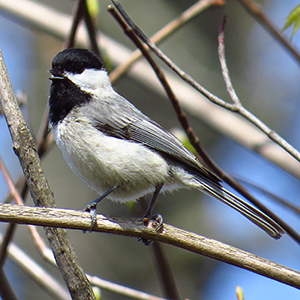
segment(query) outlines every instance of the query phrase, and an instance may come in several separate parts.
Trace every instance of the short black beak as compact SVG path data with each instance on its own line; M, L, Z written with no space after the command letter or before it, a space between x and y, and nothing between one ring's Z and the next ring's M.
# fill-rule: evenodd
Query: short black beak
M63 74L58 70L54 69L50 69L49 71L53 76L48 79L53 80L60 80L65 78Z

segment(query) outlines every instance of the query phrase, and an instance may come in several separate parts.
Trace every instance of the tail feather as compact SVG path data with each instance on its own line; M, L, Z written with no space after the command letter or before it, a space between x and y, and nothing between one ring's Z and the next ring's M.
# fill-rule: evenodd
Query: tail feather
M208 182L210 183L203 182L203 180L199 180L202 186L202 191L207 194L223 202L239 212L263 230L272 237L276 239L279 239L285 231L284 231L282 227L269 217L265 214L257 209L253 206L236 196L224 188L218 183Z

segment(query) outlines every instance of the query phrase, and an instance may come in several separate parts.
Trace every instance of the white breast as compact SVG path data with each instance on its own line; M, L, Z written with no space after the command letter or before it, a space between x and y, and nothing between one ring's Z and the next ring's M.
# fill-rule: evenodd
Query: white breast
M119 201L126 201L135 200L144 195L149 193L154 192L156 186L163 182L170 182L170 166L160 155L141 144L104 135L104 134L91 126L87 120L74 121L72 117L68 115L64 120L53 128L54 137L58 146L61 150L65 159L74 172L78 176L89 186L94 189L101 195L111 187L119 185L121 187L109 196L108 199Z

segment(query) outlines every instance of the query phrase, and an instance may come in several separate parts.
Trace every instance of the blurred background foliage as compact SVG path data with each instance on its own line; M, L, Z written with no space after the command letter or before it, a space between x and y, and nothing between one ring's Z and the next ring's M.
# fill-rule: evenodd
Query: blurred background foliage
M228 0L224 7L207 11L182 28L161 45L162 50L178 65L206 88L221 98L229 100L220 70L217 52L217 39L220 20L226 14L228 23L225 32L226 57L232 80L240 99L247 108L296 147L300 146L299 135L300 105L299 64L245 10L238 1ZM273 240L247 220L224 205L195 191L185 191L160 196L156 210L163 215L165 222L230 244L296 269L300 269L299 256L300 247L287 236L278 241ZM28 95L28 105L23 110L34 135L36 136L47 100L49 87L48 72L52 59L62 48L62 42L36 30L0 10L0 43L15 91L22 90ZM299 299L299 292L295 289L240 269L169 246L163 246L172 268L182 299L235 299L235 286L241 286L247 299ZM147 247L133 238L103 234L69 231L71 239L84 270L90 274L157 295L161 293L152 257L151 246ZM227 171L245 177L299 206L299 181L255 154L243 148L230 139L219 134L195 116L190 116L190 121L201 142L217 163ZM64 161L58 148L54 146L43 160L43 167L59 207L82 209L88 203L97 195L75 176ZM122 6L149 37L195 2L193 1L165 0L121 0ZM115 86L116 90L130 100L141 110L169 130L179 125L169 102L157 93L127 76ZM22 273L13 262L9 261L4 265L19 299L51 299ZM101 0L98 21L99 29L132 50L134 46L107 12L109 1ZM299 1L266 1L258 1L266 15L281 29L284 25L287 17ZM14 179L18 178L22 171L12 150L10 137L3 116L0 120L0 153ZM14 241L58 278L59 272L43 262L35 250L26 226L19 226ZM274 204L262 194L248 187L252 192L296 229L300 228L299 217ZM106 215L133 216L132 208L104 200L97 210ZM73 1L65 0L37 1L67 14L71 14ZM0 174L0 187L2 200L9 191ZM103 299L123 299L125 298L103 291ZM295 33L293 44L299 48L299 34ZM33 202L28 198L27 202L30 206ZM292 34L289 28L285 34ZM6 226L0 223L0 230Z

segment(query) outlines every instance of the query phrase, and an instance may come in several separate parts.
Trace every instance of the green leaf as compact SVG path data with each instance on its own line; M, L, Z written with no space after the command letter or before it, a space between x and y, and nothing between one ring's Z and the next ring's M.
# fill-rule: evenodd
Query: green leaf
M99 14L100 10L100 6L99 5L98 0L87 0L87 6L89 13L90 14L92 18L96 18Z
M286 22L282 30L283 31L293 26L291 37L292 38L299 29L300 27L300 4L294 8L288 16L286 20Z

